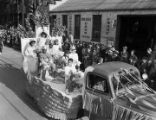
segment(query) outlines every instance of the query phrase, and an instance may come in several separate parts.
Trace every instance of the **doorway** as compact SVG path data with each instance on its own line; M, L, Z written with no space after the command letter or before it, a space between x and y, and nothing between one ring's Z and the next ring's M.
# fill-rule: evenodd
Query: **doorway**
M102 19L101 15L93 15L93 22L92 35L92 41L96 42L100 42L101 34L101 17Z
M66 27L67 29L68 27L68 16L67 15L63 15L62 18L62 25Z
M142 57L146 52L147 48L153 48L156 42L156 16L152 15L121 15L117 17L118 23L117 32L118 49L121 50L123 46L127 46L129 51L134 50L136 51L137 56Z

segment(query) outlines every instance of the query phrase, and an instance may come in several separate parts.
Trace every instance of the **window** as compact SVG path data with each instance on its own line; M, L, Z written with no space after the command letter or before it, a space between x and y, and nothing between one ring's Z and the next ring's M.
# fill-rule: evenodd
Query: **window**
M93 15L93 24L92 37L92 41L99 42L100 42L101 34L101 15Z
M75 28L74 32L75 30L74 35L75 40L76 39L80 39L80 27L81 21L80 23L81 17L80 15L75 15Z
M103 92L101 93L109 94L110 93L109 88L107 81L107 80L102 77L95 74L90 73L89 75L88 73L87 83L87 87L90 89L94 90L98 92Z
M67 27L66 28L68 27L68 16L67 15L63 15L62 18L62 25Z
M112 80L113 87L115 92L116 92L118 88L118 90L123 88L122 87L121 85L115 77L113 76L111 80Z
M56 15L53 15L49 17L50 25L50 33L52 36L52 30L56 23Z

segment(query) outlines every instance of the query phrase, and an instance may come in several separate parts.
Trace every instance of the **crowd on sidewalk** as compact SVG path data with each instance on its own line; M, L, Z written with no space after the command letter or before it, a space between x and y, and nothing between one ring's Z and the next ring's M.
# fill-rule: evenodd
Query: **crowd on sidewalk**
M83 41L74 41L73 37L71 34L69 35L58 32L57 32L51 37L46 34L46 33L42 32L40 38L38 38L36 43L33 39L30 43L30 48L28 47L26 54L33 55L31 56L36 56L33 51L37 48L32 47L38 45L38 50L43 53L41 54L37 54L42 58L43 59L38 60L42 63L39 64L45 64L41 67L45 68L49 68L47 63L51 64L51 68L49 69L56 69L56 64L53 64L57 62L57 66L58 68L58 64L63 67L66 68L66 74L70 74L69 78L73 72L70 71L84 71L86 67L93 65L111 61L120 61L128 63L137 67L140 71L141 75L146 74L147 74L149 79L154 80L156 80L156 74L155 57L156 53L150 48L148 48L146 54L141 59L135 54L135 50L130 50L132 51L128 52L128 47L124 45L122 51L120 51L116 50L114 46L110 45L106 46L100 43L87 42ZM52 59L48 62L48 59L47 54L53 58L56 60ZM62 58L60 59L58 61L58 58ZM46 55L43 54L44 53L46 53ZM70 64L72 63L73 65Z
M30 42L30 46L33 46L33 44L38 44L40 51L42 48L43 52L47 53L54 57L59 56L63 57L66 61L65 65L69 62L66 62L69 60L70 62L73 61L76 67L77 65L81 71L84 71L86 67L90 66L91 65L100 64L105 62L114 61L120 61L128 63L135 66L139 69L141 74L147 73L149 79L156 80L156 68L155 61L156 55L155 51L150 48L148 48L146 52L142 58L136 55L135 50L133 50L129 51L129 49L126 45L124 46L123 47L121 51L116 50L114 46L112 45L105 46L104 44L100 43L89 42L81 41L75 41L72 35L73 34L67 34L67 31L62 32L58 31L54 32L52 36L48 36L45 32L41 33L41 35L37 42ZM18 44L20 43L18 39L18 37L12 36L15 34L13 34L10 29L10 33L9 30L6 35L1 35L0 48L0 55L2 52L4 44L9 45L11 45L12 41L13 41ZM32 54L33 57L35 53L29 51L29 47L26 54Z

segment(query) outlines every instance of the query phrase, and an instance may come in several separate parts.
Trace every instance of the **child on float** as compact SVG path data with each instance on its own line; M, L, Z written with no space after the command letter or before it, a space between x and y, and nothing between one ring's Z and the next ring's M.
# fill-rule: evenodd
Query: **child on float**
M62 44L63 40L62 39L62 35L60 31L58 31L57 34L56 38L58 41L59 48L62 49Z
M53 56L53 44L50 42L46 50L46 51L48 55Z
M84 75L83 72L80 71L80 65L76 65L76 67L73 62L73 59L69 58L68 63L68 64L65 68L65 84L66 88L64 89L66 89L66 93L69 94L69 93L74 91L75 89L79 89L83 86L84 82L83 79Z
M41 33L39 38L37 38L37 43L38 49L46 49L48 41L47 34L44 32Z
M75 67L76 69L76 73L75 71L73 80L76 84L75 88L80 89L84 84L84 71L83 73L80 69L80 65L76 65Z
M47 54L47 51L42 51L42 53L40 55L39 60L40 58L39 68L40 78L45 81L47 80L45 78L46 72L52 71L56 71L56 65L54 63L52 56L49 54Z
M49 55L44 55L43 57L42 55L40 66L42 67L40 73L40 78L45 81L46 81L45 77L47 71L50 76L51 74L51 77L55 77L54 73L56 72L56 66L53 62L51 58L52 57L47 56Z
M62 56L63 54L60 47L58 43L58 40L56 39L53 44L52 53L54 56L57 56L61 54Z
M73 78L71 78L74 73L76 72L75 65L73 64L73 60L74 59L70 58L68 59L68 63L66 67L65 68L65 88L67 93L69 93L69 88L72 80L71 79Z
M75 67L77 65L80 64L79 58L78 57L78 53L77 55L75 46L72 46L69 54L69 58L73 59L73 63Z

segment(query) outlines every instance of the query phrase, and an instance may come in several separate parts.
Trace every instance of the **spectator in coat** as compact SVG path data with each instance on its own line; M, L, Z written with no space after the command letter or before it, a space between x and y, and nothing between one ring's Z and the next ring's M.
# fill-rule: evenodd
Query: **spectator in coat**
M127 48L128 50L127 46L124 46L120 56L120 60L124 62L128 62L128 55L129 57L128 53Z
M129 61L130 64L136 66L136 64L138 60L137 56L135 54L135 50L132 50L130 54Z
M3 43L3 38L1 36L0 41L0 56L2 53L4 44Z

